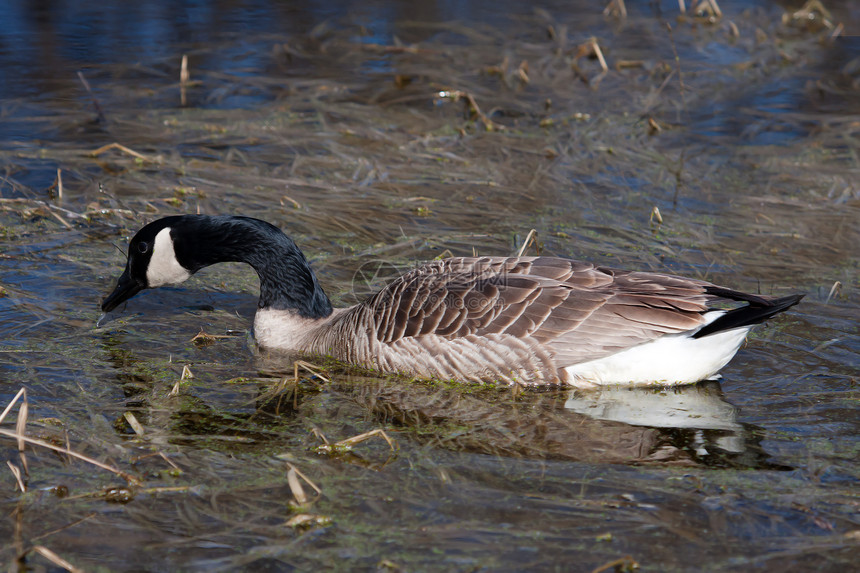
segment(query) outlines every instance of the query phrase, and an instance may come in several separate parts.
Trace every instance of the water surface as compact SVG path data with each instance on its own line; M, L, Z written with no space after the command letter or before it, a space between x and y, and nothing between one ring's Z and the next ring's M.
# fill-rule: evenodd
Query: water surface
M843 571L853 566L859 543L858 309L860 48L855 34L860 20L853 2L830 3L831 17L801 24L790 15L801 7L766 1L724 7L721 20L679 15L676 1L630 6L626 20L605 16L591 3L437 3L259 2L100 2L6 2L0 16L0 404L27 388L27 435L88 456L125 473L128 478L41 447L27 448L26 494L17 490L13 470L4 471L0 555L10 569L50 566L43 547L85 570L561 570L590 571L610 564L656 571L746 570ZM126 241L146 220L180 212L235 213L265 218L286 230L307 253L334 302L349 305L417 261L452 255L511 254L535 228L539 241L527 251L586 259L614 266L684 274L763 294L807 293L803 303L756 330L720 379L685 388L527 391L386 378L322 361L295 381L292 361L259 353L248 333L256 302L256 276L240 264L207 269L180 287L145 292L101 321L98 305L123 267ZM316 446L379 429L396 441L394 452L380 436L328 455ZM24 471L15 440L2 438L3 459ZM595 37L610 68L606 73L582 46ZM11 431L21 413L17 404L0 428ZM448 96L454 92L472 95L478 110ZM191 81L179 84L182 56L186 54ZM201 330L220 338L191 341Z

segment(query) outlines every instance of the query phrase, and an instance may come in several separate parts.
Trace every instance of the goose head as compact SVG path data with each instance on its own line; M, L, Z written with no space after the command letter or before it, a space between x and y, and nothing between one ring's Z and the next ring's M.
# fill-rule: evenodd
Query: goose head
M202 268L221 262L245 262L255 269L260 279L260 291L259 308L291 310L306 318L322 318L332 313L330 301L321 288L305 257L292 240L275 226L257 219L236 216L179 215L162 218L145 225L130 241L126 267L118 279L115 289L103 301L101 307L104 312L109 312L144 289L182 283Z
M179 222L177 217L169 217L152 222L141 229L132 239L129 244L127 264L113 291L103 302L101 307L104 312L109 312L142 290L172 284L178 284L188 279L194 271L179 261L175 242L184 240L181 232L182 226L174 227Z

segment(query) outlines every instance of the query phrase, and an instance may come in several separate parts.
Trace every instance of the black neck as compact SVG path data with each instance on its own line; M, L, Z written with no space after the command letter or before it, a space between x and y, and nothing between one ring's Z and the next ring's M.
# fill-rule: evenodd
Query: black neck
M294 242L276 227L261 220L246 217L226 216L186 215L182 225L177 225L174 229L182 229L182 238L175 243L176 253L180 263L193 272L217 262L246 262L254 268L260 278L260 296L258 304L259 309L271 309L292 310L307 318L324 318L332 313L331 303L319 284L304 255Z

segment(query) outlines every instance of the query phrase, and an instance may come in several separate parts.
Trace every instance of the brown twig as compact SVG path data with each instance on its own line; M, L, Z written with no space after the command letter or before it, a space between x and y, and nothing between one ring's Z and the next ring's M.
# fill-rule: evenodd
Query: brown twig
M842 283L839 281L835 281L830 290L825 302L825 304L828 304L832 297L837 294L841 292Z
M83 570L76 567L49 549L40 545L32 547L32 550L41 555L56 565L67 570L71 573L83 573Z
M10 461L7 460L7 466L9 467L15 478L17 483L17 487L19 488L22 493L26 493L27 489L22 479L21 470Z
M590 38L589 40L577 47L577 59L584 56L589 56L593 55L597 58L602 70L605 72L609 71L609 68L604 57L601 49L596 38Z
M224 339L235 338L236 335L227 334L223 335L210 334L205 332L201 327L201 330L189 341L196 344L205 344L213 342L219 339Z
M295 209L301 209L301 204L297 201L289 196L283 195L281 201L281 205L284 205L285 201L288 202L293 205Z
M29 409L26 388L22 387L16 394L0 415L0 424L4 420L15 404L20 398L19 414L16 423L16 434L24 435ZM29 474L25 453L24 454L25 444L23 437L17 440L20 455L25 474ZM12 470L18 478L17 468ZM26 490L22 489L22 492Z
M476 117L482 122L487 131L502 131L505 129L503 125L497 124L490 119L482 112L475 99L471 94L463 91L454 90L452 91L441 91L437 93L438 97L445 99L451 99L454 101L464 100L471 116Z
M183 54L181 62L180 77L180 84L181 106L184 107L186 106L186 90L189 79L188 62L188 58L186 54Z
M116 142L113 142L88 153L89 156L95 157L110 150L115 149L119 150L138 159L152 163L156 162L155 160L133 150L123 145Z
M0 424L3 421L19 398L23 395L26 400L26 388L22 387L18 392L13 398L0 415Z
M606 563L592 570L592 573L602 573L609 570L622 571L628 572L639 568L639 564L629 555L622 557Z
M790 21L808 23L815 20L819 21L828 29L833 29L833 24L831 20L832 16L830 12L824 7L820 0L809 0L802 8L791 14L785 13L783 16L783 23L786 24Z
M183 367L180 379L176 382L174 386L168 395L170 397L174 397L178 395L180 391L180 387L181 383L188 379L195 378L189 367L186 363Z
M34 537L30 538L31 541L34 541L48 537L62 531L70 528L94 517L100 514L94 512L86 516L71 523L65 525L59 528L49 531Z
M287 474L288 484L298 505L302 506L307 504L309 501L307 494L305 492L300 480L303 480L316 492L317 496L314 500L310 500L310 502L316 501L322 494L321 489L297 468L291 464L287 463L289 469Z
M624 0L611 0L604 10L603 13L604 16L615 16L621 18L627 18L627 12Z
M299 382L299 368L303 369L320 378L327 383L331 381L321 373L321 368L306 361L298 360L294 362L294 381Z
M711 18L718 19L722 17L722 12L716 0L702 0L694 10L694 13L698 14L707 13Z
M57 452L65 454L120 476L129 483L135 485L141 485L140 480L128 473L84 455L52 444L42 440L27 437L15 432L0 429L0 436L4 436L25 442L33 445L37 445Z
M81 82L91 97L99 122L103 124L107 124L107 121L100 104L97 98L93 92L88 82L81 71L78 71L77 74Z
M685 88L684 84L680 58L675 42L671 25L667 22L666 24L668 35L677 67L679 82L679 89L681 100L682 108L686 114L685 95Z
M24 391L19 408L18 416L16 422L16 433L22 437L18 439L18 449L25 475L29 475L27 460L25 452L25 442L23 438L26 431L26 427L29 411L29 406L26 391Z
M530 243L534 242L536 243L537 232L535 229L531 229L527 235L520 248L517 254L517 257L522 257Z
M316 435L323 439L325 444L314 448L316 452L327 453L334 453L340 451L349 451L356 445L365 441L375 436L380 436L385 440L394 453L397 449L395 443L382 429L375 429L337 442L331 445L320 432L315 431Z
M63 199L63 188L62 173L59 167L57 170L57 195L58 199Z
M125 411L122 415L129 424L135 433L139 436L142 436L146 433L143 427L137 419L132 412Z

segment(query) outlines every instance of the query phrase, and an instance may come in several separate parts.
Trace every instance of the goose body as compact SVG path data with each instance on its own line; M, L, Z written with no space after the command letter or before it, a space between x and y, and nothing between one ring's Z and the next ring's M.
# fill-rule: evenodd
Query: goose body
M250 264L260 277L260 297L253 330L260 347L327 356L378 370L429 378L533 384L568 384L579 387L613 384L642 385L680 385L714 377L734 356L751 327L799 302L802 294L777 298L744 293L699 280L655 273L618 270L569 259L549 257L481 257L444 259L415 268L356 306L334 310L305 258L294 242L276 227L258 219L234 216L182 215L163 218L144 226L130 242L128 263L113 292L103 302L102 309L108 313L142 289L180 283L200 269L219 262L238 261Z

